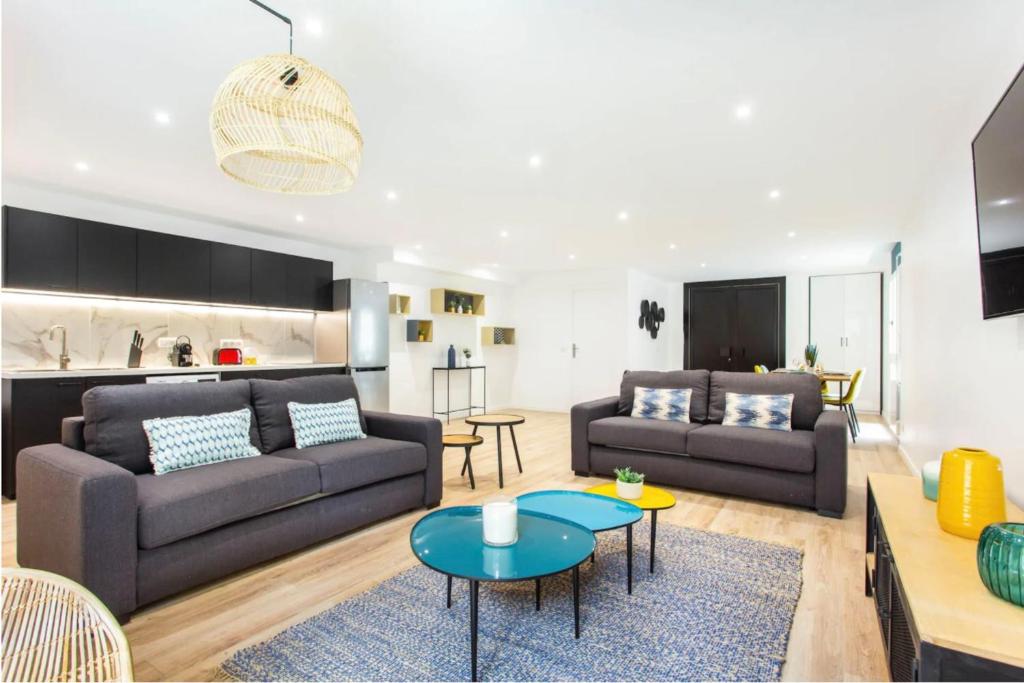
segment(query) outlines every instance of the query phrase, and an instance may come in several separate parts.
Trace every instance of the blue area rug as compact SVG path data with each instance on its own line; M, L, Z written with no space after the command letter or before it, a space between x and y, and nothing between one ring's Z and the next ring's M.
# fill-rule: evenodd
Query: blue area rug
M634 595L626 595L624 531L600 533L596 564L581 567L581 640L573 639L571 572L542 580L543 611L534 612L534 583L480 584L479 673L482 680L642 680L779 680L793 615L801 590L801 550L661 523L658 529L656 575L647 573L649 527L645 521L634 529ZM254 681L335 681L342 680L431 681L467 680L470 672L468 582L455 580L452 609L445 609L445 576L419 565L286 630L269 641L239 651L221 666L226 679Z

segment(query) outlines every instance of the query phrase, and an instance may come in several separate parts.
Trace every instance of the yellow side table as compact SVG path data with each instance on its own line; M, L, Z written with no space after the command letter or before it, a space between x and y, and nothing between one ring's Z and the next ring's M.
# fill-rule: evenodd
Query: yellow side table
M642 496L637 499L626 499L619 497L616 493L616 484L612 482L587 488L586 492L626 501L651 512L650 559L650 573L654 574L655 558L657 514L659 510L668 509L674 507L676 503L675 497L667 491L644 483Z

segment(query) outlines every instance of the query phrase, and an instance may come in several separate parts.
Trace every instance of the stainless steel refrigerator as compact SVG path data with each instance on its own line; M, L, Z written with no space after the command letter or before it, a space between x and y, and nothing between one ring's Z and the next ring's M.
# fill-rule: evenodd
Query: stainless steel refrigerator
M345 363L357 386L362 407L369 410L389 411L389 361L388 284L359 279L345 279L333 282L333 311L317 313L315 324L315 358L317 362Z

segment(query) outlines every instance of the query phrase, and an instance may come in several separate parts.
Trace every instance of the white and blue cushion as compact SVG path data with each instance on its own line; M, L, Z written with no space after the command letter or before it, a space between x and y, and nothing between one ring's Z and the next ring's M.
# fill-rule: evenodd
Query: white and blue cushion
M240 410L201 416L189 416L147 419L141 422L150 445L149 456L156 476L177 470L241 458L259 456L260 452L251 442L250 432L252 413L248 407Z
M722 424L726 426L735 426L784 431L792 431L791 423L794 394L767 395L763 394L746 394L727 392L725 396L724 418Z
M340 402L330 403L305 404L289 401L287 405L294 435L296 448L300 449L318 445L367 438L361 428L358 406L355 399L351 398Z
M634 391L634 398L631 416L640 418L673 421L690 423L689 414L691 389L671 388L650 388L637 386Z

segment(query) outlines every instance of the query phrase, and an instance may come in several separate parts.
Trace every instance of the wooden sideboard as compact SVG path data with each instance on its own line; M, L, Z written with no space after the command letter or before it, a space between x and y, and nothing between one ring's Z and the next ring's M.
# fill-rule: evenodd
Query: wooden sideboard
M937 523L936 504L923 496L919 477L872 473L868 476L866 554L866 594L874 597L890 675L893 681L930 680L1024 680L1024 609L991 595L980 580L976 563L977 542L944 532ZM1024 521L1024 512L1008 501L1007 512L1011 521Z

